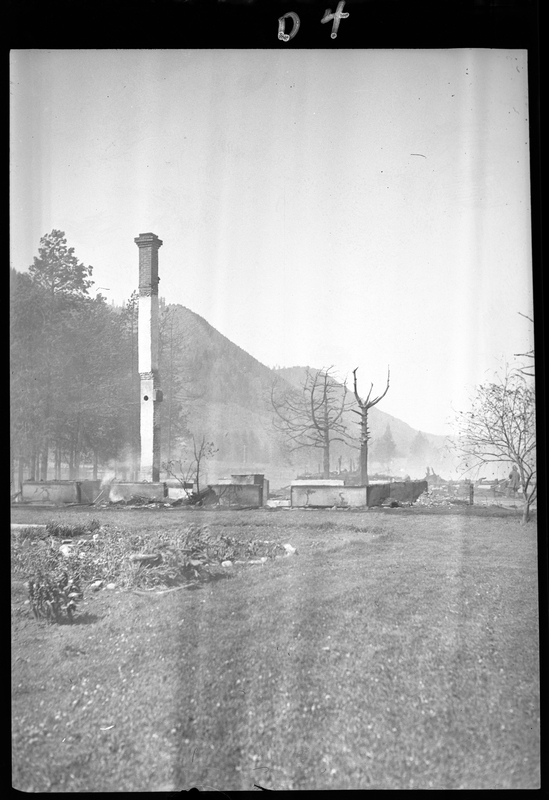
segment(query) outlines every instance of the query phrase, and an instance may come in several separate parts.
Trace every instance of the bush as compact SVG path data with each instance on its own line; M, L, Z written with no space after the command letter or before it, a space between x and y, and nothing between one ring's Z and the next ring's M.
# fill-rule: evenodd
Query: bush
M84 596L77 582L64 570L60 576L38 574L28 582L29 603L36 619L44 618L49 622L61 622L65 615L69 622L72 621L73 615L76 610L76 602Z
M100 529L101 525L96 518L85 524L68 526L64 525L61 525L54 521L48 522L46 526L46 533L51 536L64 539L73 538L90 534Z

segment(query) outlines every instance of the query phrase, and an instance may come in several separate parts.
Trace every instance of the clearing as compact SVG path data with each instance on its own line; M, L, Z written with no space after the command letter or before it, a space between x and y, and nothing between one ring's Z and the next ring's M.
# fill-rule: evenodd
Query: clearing
M256 785L275 790L332 789L532 789L540 786L537 532L535 523L520 525L518 516L503 512L496 516L466 507L447 514L435 509L416 511L205 511L197 509L38 509L12 508L13 523L61 522L66 525L92 520L142 535L200 524L231 536L292 543L298 554L258 565L235 566L227 579L205 584L200 589L144 594L105 589L95 593L88 589L73 625L45 625L30 616L22 574L12 575L12 785L19 790L37 792L181 791L186 789L249 790Z

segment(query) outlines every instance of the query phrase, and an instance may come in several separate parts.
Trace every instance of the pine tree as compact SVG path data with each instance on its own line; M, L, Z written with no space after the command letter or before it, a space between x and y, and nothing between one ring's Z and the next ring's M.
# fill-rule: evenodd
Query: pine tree
M88 296L88 290L93 284L91 277L93 269L91 265L87 267L80 263L74 254L74 248L68 247L64 231L54 230L40 239L39 257L35 257L33 265L29 267L29 273L34 283L46 288L52 297L58 293L79 297Z
M416 435L410 446L410 455L413 460L417 462L422 462L428 455L430 447L429 441L420 430Z
M380 463L388 470L390 470L391 464L396 454L397 450L389 424L388 424L383 435L375 442L374 451L376 460Z

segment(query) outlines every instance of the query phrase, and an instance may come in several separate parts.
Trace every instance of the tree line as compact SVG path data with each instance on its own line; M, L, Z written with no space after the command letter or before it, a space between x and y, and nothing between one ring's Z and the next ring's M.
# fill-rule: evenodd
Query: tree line
M80 262L62 230L53 230L39 241L38 255L25 274L11 269L10 348L11 374L11 472L19 485L24 478L41 480L82 477L84 465L96 479L101 469L117 459L123 478L138 479L139 451L138 292L133 292L121 309L108 305L105 297L94 289L93 268ZM159 320L159 368L164 399L160 407L162 460L168 462L178 458L192 437L188 427L188 411L194 401L213 400L239 399L256 405L261 394L261 374L239 375L207 334L202 344L189 349L187 332L176 307L161 305ZM275 434L283 434L284 448L280 448L281 440L253 430L207 431L208 436L220 434L216 443L216 456L226 461L270 462L303 447L322 452L323 474L330 474L330 454L336 441L356 446L356 436L348 431L342 417L354 401L344 385L338 383L331 369L308 372L302 391L271 392ZM373 442L372 456L388 467L398 454L389 426L384 435ZM376 403L368 397L360 412L363 424L369 408Z
M10 292L11 446L12 473L20 484L24 477L40 480L80 477L83 464L90 465L95 478L100 467L117 458L127 462L129 477L136 477L139 448L139 377L137 367L137 293L133 294L122 309L114 309L99 292L91 295L93 267L82 264L68 245L63 231L55 230L41 238L37 257L26 273L11 270ZM166 374L164 435L172 443L186 432L176 348L169 334L169 315L161 314L161 368Z

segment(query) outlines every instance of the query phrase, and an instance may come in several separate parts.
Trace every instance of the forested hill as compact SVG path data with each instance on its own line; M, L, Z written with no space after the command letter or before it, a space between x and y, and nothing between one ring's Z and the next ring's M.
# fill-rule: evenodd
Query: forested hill
M220 333L199 315L180 305L168 305L163 314L161 377L162 385L169 397L173 378L177 384L175 391L184 412L187 430L196 436L205 435L218 449L216 460L224 463L227 470L261 468L268 472L270 464L274 467L284 464L284 457L271 423L270 393L274 375L272 371ZM163 416L165 422L169 407L164 403Z
M165 332L163 336L164 350L169 348L172 335L171 327L173 322L173 339L181 354L182 371L188 383L188 390L194 392L198 391L207 402L229 402L256 412L268 395L273 377L272 370L254 358L215 329L203 318L182 305L168 305L165 309Z
M196 434L204 434L219 447L218 459L234 471L255 469L267 472L290 467L282 443L273 430L270 397L273 382L280 388L303 387L307 367L271 369L264 365L220 333L201 317L181 305L170 305L165 308L165 318L169 320L169 336L180 354L178 374L186 385L180 387L180 396L195 397L184 405L187 409L187 427ZM394 463L406 471L423 476L427 464L438 470L451 468L445 451L445 437L428 434L421 434L406 423L374 406L369 417L372 436L372 458L376 455L375 442L381 440L388 427L395 443ZM318 451L298 451L291 459L296 471L317 471L322 454ZM332 468L356 466L357 450L337 443L333 445ZM349 431L358 436L357 416L349 411L344 418ZM164 332L163 362L167 364L168 332ZM162 386L169 386L169 372L162 366Z
M100 294L90 296L91 270L78 263L59 230L42 240L41 256L27 273L10 272L11 446L12 472L18 478L75 478L114 470L119 477L138 474L140 400L137 355L138 306L136 292L122 308L111 307ZM274 430L271 391L275 382L281 391L302 387L307 367L271 370L211 326L208 322L189 309L162 301L159 318L160 382L164 397L160 407L162 464L179 458L192 436L212 442L217 451L209 466L211 477L244 471L264 472L275 484L291 480L299 472L318 473L323 458L320 450L303 449L289 457L283 438ZM378 462L423 477L427 464L438 470L445 465L441 453L442 437L421 434L376 407L370 414L372 472L380 469ZM357 449L335 442L330 451L331 470L352 469L357 463ZM350 433L358 435L357 416L349 411L345 420ZM50 250L58 254L53 261Z

